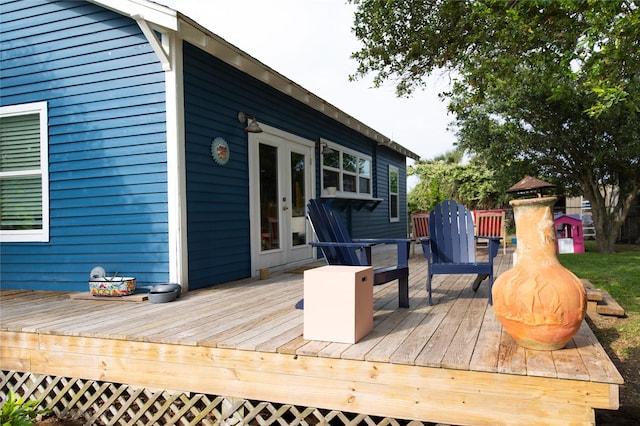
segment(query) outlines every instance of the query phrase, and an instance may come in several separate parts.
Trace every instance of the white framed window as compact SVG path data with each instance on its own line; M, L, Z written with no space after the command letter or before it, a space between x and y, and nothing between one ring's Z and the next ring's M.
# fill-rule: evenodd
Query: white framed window
M328 188L335 187L337 195L359 198L372 198L372 158L364 154L337 145L321 139L321 147L325 144L332 151L329 153L321 153L322 169L322 185L323 193L332 193L333 190Z
M0 242L49 242L49 192L48 169L48 118L46 102L32 103L0 107Z
M398 222L400 214L399 213L399 168L390 165L389 168L389 216L390 222Z

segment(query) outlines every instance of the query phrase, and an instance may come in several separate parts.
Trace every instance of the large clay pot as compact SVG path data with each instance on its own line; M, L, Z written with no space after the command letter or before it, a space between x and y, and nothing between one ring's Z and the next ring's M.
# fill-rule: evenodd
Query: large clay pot
M514 339L517 343L526 348L540 350L554 350L563 348L578 331L584 318L586 307L586 292L583 284L576 276L561 265L556 256L554 225L551 209L556 200L555 196L515 200L510 202L514 209L517 241L517 262L515 266L498 277L493 286L492 292L494 311L504 328Z

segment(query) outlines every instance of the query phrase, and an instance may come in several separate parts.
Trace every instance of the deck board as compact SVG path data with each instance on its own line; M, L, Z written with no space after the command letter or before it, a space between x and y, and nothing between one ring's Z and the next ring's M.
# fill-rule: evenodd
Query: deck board
M443 325L436 328L434 333L421 352L415 360L415 365L430 367L440 367L443 359L460 326L468 311L474 293L469 285L465 285L465 279L459 278L456 282L459 286L464 285L464 289L459 293L459 297L453 300L449 299L446 303L451 304L450 308L447 312Z
M445 368L460 369L468 370L470 362L477 340L481 325L479 319L483 317L488 305L485 300L475 296L471 301L466 311L463 315L462 320L455 335L449 344L440 365Z
M526 349L525 354L527 362L527 373L528 375L544 377L557 377L557 372L552 354L551 352L545 351Z
M497 372L499 359L499 351L495 349L500 347L503 329L499 321L491 309L486 309L481 321L481 325L474 349L472 357L469 364L469 368L474 371L493 372Z
M505 332L502 332L498 355L498 372L504 374L527 375L526 364L526 350L515 343L514 339Z
M374 287L374 330L355 344L304 340L303 333L303 312L293 307L303 296L303 273L275 273L267 280L247 279L186 293L174 302L164 304L138 303L103 303L93 300L73 300L67 293L0 290L0 364L1 368L115 381L142 386L224 394L230 396L287 403L452 424L490 424L498 418L514 424L592 424L594 408L617 408L621 376L585 322L573 340L562 351L525 351L505 332L487 301L489 289L485 281L477 292L471 290L472 275L435 275L433 282L434 305L429 306L426 285L427 266L418 248L418 254L410 258L410 309L398 309L397 282ZM510 267L511 254L496 257L496 275ZM374 260L385 262L389 253L382 250L374 254Z
M558 378L574 379L581 380L589 380L591 379L587 368L584 363L584 361L580 355L574 340L571 340L562 351L554 351L552 355Z

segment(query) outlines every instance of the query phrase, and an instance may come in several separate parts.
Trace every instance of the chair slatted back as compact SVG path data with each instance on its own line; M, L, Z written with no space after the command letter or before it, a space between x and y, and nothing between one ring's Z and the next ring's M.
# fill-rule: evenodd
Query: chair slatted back
M308 217L317 240L322 242L345 243L351 243L352 239L342 218L334 211L325 205L319 200L311 199L308 204ZM358 266L362 264L355 248L343 247L322 247L321 249L329 265L341 265Z
M462 205L457 203L453 200L445 200L436 206L430 215L429 225L430 231L430 237L435 243L435 249L432 254L434 263L471 263L475 262L475 249L473 214Z
M422 237L429 237L429 221L430 213L419 212L421 213L412 213L411 217L413 228L413 239L418 240Z
M505 214L505 210L500 211L476 211L475 216L475 220L476 226L475 235L485 237L498 237L502 238L503 252L504 253L506 249L506 235Z
M429 222L430 214L426 212L411 213L412 231L412 254L415 254L415 247L419 242L420 238L427 237L429 236Z

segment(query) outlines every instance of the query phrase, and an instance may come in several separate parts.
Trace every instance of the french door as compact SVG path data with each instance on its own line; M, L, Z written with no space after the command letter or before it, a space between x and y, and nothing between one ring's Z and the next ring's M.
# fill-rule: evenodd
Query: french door
M252 243L252 275L256 276L263 268L278 268L305 262L313 258L313 249L306 243L311 237L305 215L307 202L311 196L313 179L313 160L314 146L313 142L261 125L266 131L249 135L250 152L251 233Z

